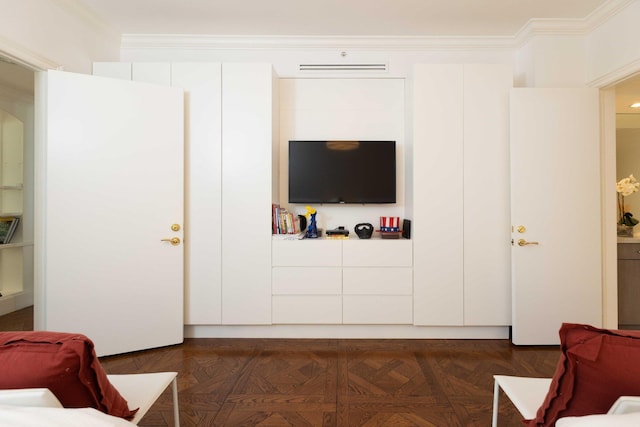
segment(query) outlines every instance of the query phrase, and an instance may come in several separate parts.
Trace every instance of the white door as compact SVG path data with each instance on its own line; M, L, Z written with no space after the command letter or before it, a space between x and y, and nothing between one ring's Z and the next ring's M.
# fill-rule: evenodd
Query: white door
M183 95L180 89L49 70L42 78L44 98L40 101L43 125L38 170L42 175L38 182L39 224L39 243L38 253L40 305L36 304L36 326L48 330L83 333L93 340L100 356L180 343L183 339L183 246L162 239L182 238L183 212ZM180 230L172 231L172 224L177 224Z
M599 96L597 89L543 89L519 88L511 91L511 197L512 239L513 343L525 345L559 344L558 330L563 322L584 323L600 326L602 322L601 220Z

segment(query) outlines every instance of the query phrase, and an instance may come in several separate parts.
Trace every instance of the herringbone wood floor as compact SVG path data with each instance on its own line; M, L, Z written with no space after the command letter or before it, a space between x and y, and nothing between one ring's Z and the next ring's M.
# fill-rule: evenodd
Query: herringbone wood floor
M300 340L270 339L188 339L181 345L101 358L107 373L127 373L169 370L178 372L180 414L182 426L441 426L487 426L491 424L493 374L536 376L552 376L559 356L558 347L520 347L511 345L508 340L348 340L326 339ZM144 426L172 426L172 400L169 392L165 392L139 425ZM500 426L520 426L522 420L509 401L503 396L500 407ZM29 329L29 320L17 320L19 313L0 317L0 330Z

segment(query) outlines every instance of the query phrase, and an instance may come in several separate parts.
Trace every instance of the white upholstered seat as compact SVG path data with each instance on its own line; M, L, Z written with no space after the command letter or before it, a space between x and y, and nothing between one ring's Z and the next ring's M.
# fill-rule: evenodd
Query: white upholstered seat
M178 402L176 372L160 372L156 373L129 374L119 375L107 375L108 379L128 403L129 409L140 408L130 423L137 424L148 411L158 398L171 383L172 387L174 416L174 426L179 426L179 409ZM61 404L52 392L47 389L38 388L34 389L22 389L0 390L0 405L6 405L36 407L62 408Z
M540 378L494 375L494 395L493 406L492 427L497 427L498 417L498 407L500 388L504 393L512 402L524 419L532 419L536 417L537 410L543 403L548 392L552 379L550 378ZM611 407L607 414L611 414L618 415L636 412L640 412L640 397L632 396L621 396Z

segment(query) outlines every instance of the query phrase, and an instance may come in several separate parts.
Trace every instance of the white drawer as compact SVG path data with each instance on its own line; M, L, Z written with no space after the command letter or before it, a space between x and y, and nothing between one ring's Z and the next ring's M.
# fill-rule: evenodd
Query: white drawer
M342 291L342 269L338 267L274 267L272 270L272 295L340 295Z
M272 296L272 324L340 324L342 321L342 296Z
M412 277L413 273L412 268L406 267L384 267L380 268L372 267L349 267L343 269L343 293L346 295L412 295L413 285Z
M343 324L413 324L412 296L345 296L343 298Z
M343 266L381 267L383 266L398 267L412 267L412 241L407 239L389 240L350 240L344 240L343 251Z
M276 240L272 241L272 266L341 266L342 262L342 248L341 241L316 239L304 239L291 241L283 240L280 241Z

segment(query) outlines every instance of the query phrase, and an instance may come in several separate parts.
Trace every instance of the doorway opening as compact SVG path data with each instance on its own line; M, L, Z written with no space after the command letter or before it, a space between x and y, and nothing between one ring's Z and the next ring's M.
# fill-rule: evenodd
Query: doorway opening
M635 76L615 85L616 131L616 182L621 184L617 186L617 222L620 229L621 222L628 222L626 229L630 231L626 236L622 236L624 230L619 230L617 242L618 312L618 328L623 329L640 329L640 311L636 310L640 302L640 226L629 229L628 225L635 223L640 216L640 184L634 185L634 180L640 177L640 76Z
M0 254L0 316L24 310L31 311L34 303L34 226L34 147L35 119L34 91L35 71L6 57L0 56ZM6 235L2 236L3 223L6 229Z

